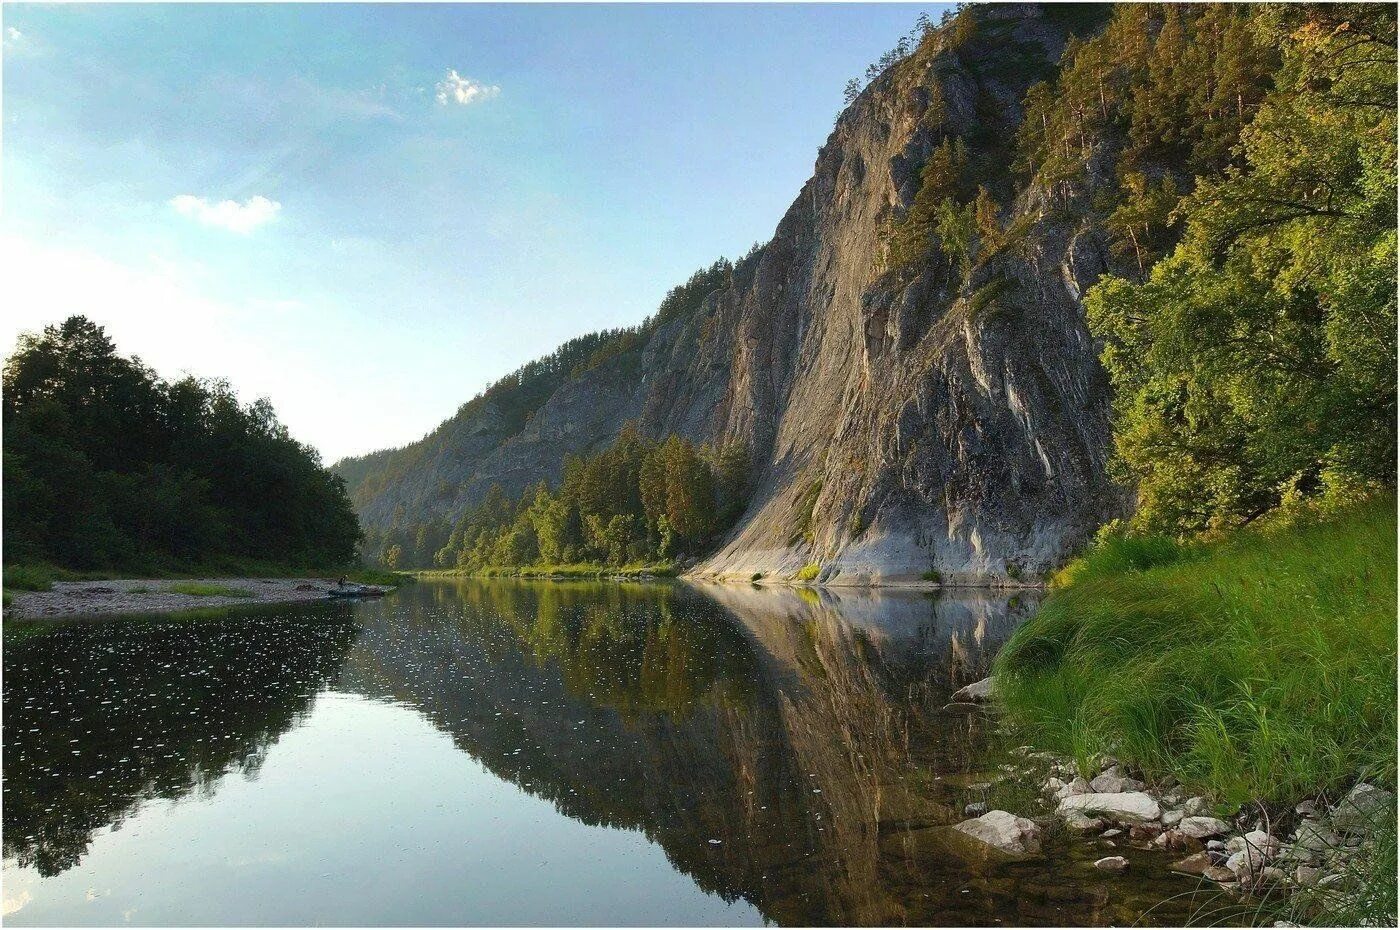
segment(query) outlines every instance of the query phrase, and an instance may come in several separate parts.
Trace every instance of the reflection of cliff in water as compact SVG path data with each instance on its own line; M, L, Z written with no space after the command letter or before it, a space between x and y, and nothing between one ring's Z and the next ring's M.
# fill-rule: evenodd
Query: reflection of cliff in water
M395 605L362 613L364 628L341 685L410 703L494 772L555 803L561 812L584 822L642 830L703 888L731 900L742 896L780 923L982 922L1013 904L1020 884L971 883L961 863L927 854L927 827L959 820L962 799L940 777L968 766L981 718L940 714L950 688L984 672L996 648L1028 608L979 592L933 597L909 593L844 597L825 592L739 588L498 582L423 587Z
M222 620L119 620L108 623L81 623L4 645L3 855L48 877L77 865L98 828L117 826L147 800L213 792L218 779L232 771L254 778L269 748L296 720L342 663L356 632L348 621L348 611L334 607L299 609L316 615L304 621L270 614Z

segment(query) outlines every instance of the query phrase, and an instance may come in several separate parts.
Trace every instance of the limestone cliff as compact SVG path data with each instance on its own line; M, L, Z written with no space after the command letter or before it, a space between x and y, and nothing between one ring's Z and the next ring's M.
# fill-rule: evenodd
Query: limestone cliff
M1110 264L1097 227L1011 172L1013 141L1027 87L1053 73L1071 31L1094 26L1049 5L974 6L873 80L841 114L807 182L765 246L748 256L692 312L647 328L636 349L564 379L524 418L505 417L493 402L470 405L421 443L341 465L367 528L383 528L404 516L449 516L481 498L493 482L512 493L541 478L557 480L564 455L605 444L631 419L648 434L746 442L755 466L755 494L743 519L698 570L719 575L789 575L810 562L821 564L819 580L833 584L910 582L936 571L944 581L1001 582L1032 578L1054 565L1124 504L1104 474L1110 442L1107 389L1078 299ZM920 189L923 166L944 140L962 140L972 181L995 200L1005 241L962 269L940 250L895 262L890 245Z

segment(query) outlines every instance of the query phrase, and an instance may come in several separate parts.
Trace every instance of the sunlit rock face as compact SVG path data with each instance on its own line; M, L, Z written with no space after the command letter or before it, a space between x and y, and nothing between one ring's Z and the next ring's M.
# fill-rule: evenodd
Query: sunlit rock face
M650 435L677 433L699 440L746 442L756 465L756 493L745 516L702 570L717 575L787 574L816 561L827 583L861 584L916 581L933 569L946 581L992 583L1035 578L1124 506L1104 476L1109 444L1107 388L1079 299L1110 264L1102 237L1079 201L1050 210L1047 192L1018 179L1009 167L1026 87L1053 72L1068 36L1062 20L1031 4L974 7L971 35L943 28L869 86L844 112L817 157L814 172L764 248L737 264L730 284L712 294L695 314L655 329L638 356L603 364L563 384L520 428L505 423L489 403L451 421L421 444L382 455L353 475L351 490L366 526L383 530L396 519L458 514L497 483L512 494L541 479L558 480L564 455L596 449L633 419ZM918 192L922 165L949 138L965 141L975 177L1002 205L1002 226L1016 230L1015 241L978 265L967 280L936 252L896 267L887 244Z

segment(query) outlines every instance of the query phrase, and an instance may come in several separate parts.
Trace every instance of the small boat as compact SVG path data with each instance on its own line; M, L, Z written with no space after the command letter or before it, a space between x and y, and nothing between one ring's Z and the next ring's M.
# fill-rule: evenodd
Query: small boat
M339 598L362 597L381 597L388 593L388 589L375 586L354 584L347 584L331 588L327 591L328 597Z

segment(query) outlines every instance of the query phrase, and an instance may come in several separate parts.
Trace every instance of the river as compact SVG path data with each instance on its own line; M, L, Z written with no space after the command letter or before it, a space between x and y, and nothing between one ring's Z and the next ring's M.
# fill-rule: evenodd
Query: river
M1193 883L1147 867L1120 878L1095 871L1086 843L1051 839L1042 858L991 861L950 840L948 826L1002 774L993 716L943 710L952 689L984 675L998 647L1034 606L1034 594L864 592L654 583L500 581L420 582L379 601L250 607L195 615L34 623L8 630L4 647L4 921L11 925L429 925L1070 924L1181 923Z

